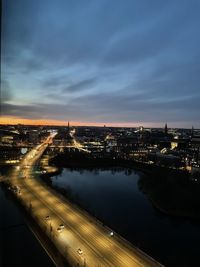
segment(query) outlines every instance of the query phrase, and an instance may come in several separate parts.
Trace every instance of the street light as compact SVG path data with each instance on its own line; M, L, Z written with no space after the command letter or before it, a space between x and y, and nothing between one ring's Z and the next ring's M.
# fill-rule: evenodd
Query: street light
M114 234L114 232L112 230L110 233L110 236L113 236Z

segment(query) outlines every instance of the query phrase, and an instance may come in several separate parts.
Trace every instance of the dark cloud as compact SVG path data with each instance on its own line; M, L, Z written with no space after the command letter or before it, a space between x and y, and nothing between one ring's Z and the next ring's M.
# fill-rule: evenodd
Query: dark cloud
M2 116L14 116L19 117L19 116L27 119L42 118L46 115L44 115L44 111L46 112L45 108L41 105L17 105L5 103L2 103Z
M29 105L21 105L3 104L3 115L22 116L25 118L42 119L57 119L59 115L59 120L77 120L77 117L83 121L100 122L124 122L139 121L152 122L152 114L156 114L156 121L163 123L166 121L175 122L193 122L199 120L199 114L195 112L199 109L200 95L197 97L183 97L169 102L164 100L158 102L157 99L149 98L145 98L145 94L134 96L118 94L119 95L106 94L100 94L96 95L92 95L75 99L72 103L66 104L46 104L42 103ZM184 112L184 117L180 115ZM188 109L188 113L184 111Z
M88 78L90 79L86 79L75 83L66 87L62 90L63 93L68 92L75 92L82 91L86 89L91 89L91 88L95 82L96 80L96 78Z

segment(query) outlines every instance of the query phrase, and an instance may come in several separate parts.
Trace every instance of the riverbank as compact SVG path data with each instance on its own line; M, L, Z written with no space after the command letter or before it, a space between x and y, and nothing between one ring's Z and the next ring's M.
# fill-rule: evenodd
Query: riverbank
M161 176L152 175L148 176L142 175L139 181L138 185L140 189L147 197L150 200L154 207L163 213L175 217L179 217L196 221L200 222L200 184L195 181L190 179L186 176L177 176L174 172L169 175Z
M106 167L119 167L130 168L148 174L159 174L163 175L175 174L178 176L187 177L188 179L190 175L187 170L182 170L178 169L165 167L138 161L125 159L113 158L107 157L109 158L97 158L88 154L78 152L67 152L65 153L59 154L49 160L49 165L52 166L59 168L79 168L88 169Z
M66 198L70 198L72 203L76 203L106 225L138 247L164 264L171 267L193 266L198 257L198 241L200 237L200 224L191 220L170 216L160 211L153 206L146 192L145 195L140 186L140 180L144 174L133 170L120 167L109 168L105 167L95 169L69 168L64 168L61 174L46 180L52 184L52 188L60 190L66 190ZM144 178L151 183L152 177L148 176ZM166 179L162 177L156 179ZM159 190L159 186L156 188Z
M55 172L48 172L41 177L47 184L69 199L79 205L81 205L81 202L78 197L72 197L72 193L70 188L61 188L52 184L50 177L61 173L63 168L90 170L97 168L107 169L117 167L126 168L137 171L142 173L141 178L138 183L140 190L145 194L156 209L165 214L170 216L181 217L194 220L200 220L200 200L199 196L200 190L200 185L191 180L190 174L186 171L172 169L134 161L117 159L107 159L99 158L95 159L80 153L69 153L65 154L62 154L50 159L48 164L53 166L55 168Z

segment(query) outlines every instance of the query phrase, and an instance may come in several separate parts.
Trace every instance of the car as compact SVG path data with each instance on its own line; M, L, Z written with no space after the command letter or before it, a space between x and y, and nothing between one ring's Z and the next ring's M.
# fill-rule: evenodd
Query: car
M61 224L58 226L62 229L64 229L66 227L62 224Z
M63 229L60 227L58 227L57 230L57 232L60 232L58 233L62 232Z
M79 248L77 251L78 254L81 255L83 254L83 251Z
M48 214L45 218L45 220L50 220L50 216Z

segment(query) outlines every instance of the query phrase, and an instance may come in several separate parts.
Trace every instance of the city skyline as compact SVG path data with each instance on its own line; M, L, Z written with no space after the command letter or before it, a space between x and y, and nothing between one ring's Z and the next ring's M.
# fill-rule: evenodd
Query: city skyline
M105 123L85 122L69 121L49 120L32 120L17 118L11 118L7 117L5 118L0 118L0 125L17 125L38 126L61 126L65 127L66 125L67 127L70 122L70 126L81 127L79 126L90 127L99 127L128 128L138 128L142 127L147 128L154 128L165 129L165 125L168 123L148 124L144 124L137 122L133 123L112 123L112 122L105 124ZM192 127L172 127L171 124L169 128L174 129L198 129L200 128L195 128L192 124Z
M125 4L119 1L88 1L84 2L60 1L56 2L42 1L10 1L3 1L2 22L1 83L1 124L15 124L19 123L30 124L46 124L63 125L69 120L73 125L126 126L134 127L142 125L146 127L163 127L167 121L169 127L186 128L200 128L199 114L200 108L199 76L200 68L200 31L198 26L200 22L199 14L200 6L199 1L170 1L165 3L144 1L129 1Z

